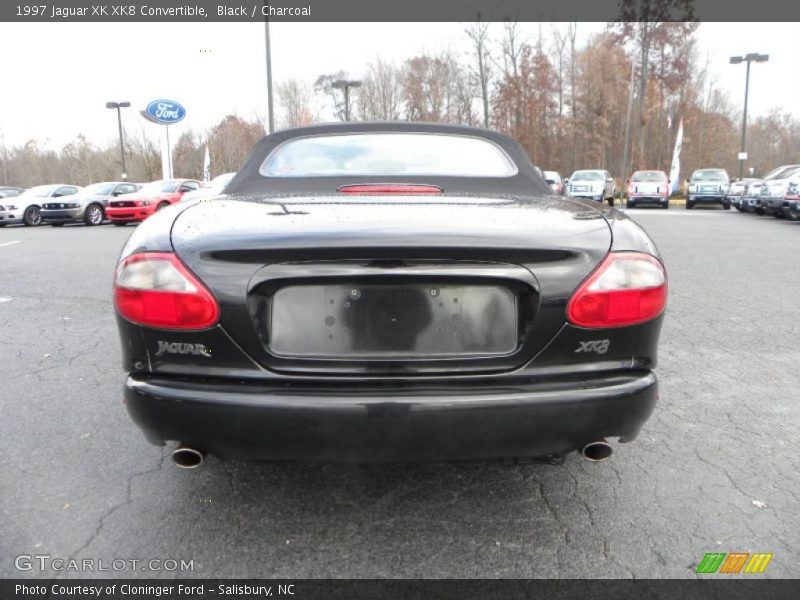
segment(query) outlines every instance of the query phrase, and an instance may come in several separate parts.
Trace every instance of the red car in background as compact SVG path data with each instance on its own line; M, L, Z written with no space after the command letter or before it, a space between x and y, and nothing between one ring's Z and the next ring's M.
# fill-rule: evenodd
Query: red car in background
M670 183L668 175L664 171L652 170L641 170L635 172L626 182L626 208L634 208L641 205L656 205L664 209L669 209Z
M146 185L136 192L120 196L109 202L105 210L106 216L116 225L122 226L130 222L141 222L157 211L179 201L185 193L199 189L202 185L198 180L184 179L158 180Z

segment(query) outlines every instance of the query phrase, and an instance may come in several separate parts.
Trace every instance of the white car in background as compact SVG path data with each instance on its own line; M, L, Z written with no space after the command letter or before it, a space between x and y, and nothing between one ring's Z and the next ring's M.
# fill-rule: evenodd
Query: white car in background
M727 198L731 205L739 211L742 211L743 202L744 196L748 186L758 180L751 178L742 178L731 182L728 189Z
M791 183L797 179L800 175L800 167L796 167L788 169L769 179L765 179L762 185L759 193L758 204L765 214L772 215L778 218L784 218L783 204Z
M191 192L187 192L181 199L182 202L193 199L214 197L222 194L224 189L237 173L233 172L229 172L215 177L205 184L199 189Z
M796 169L800 168L800 165L782 165L768 172L763 178L755 180L747 184L743 196L741 205L742 211L753 213L764 214L759 204L761 188L764 182L780 178L785 174L792 172Z
M613 206L616 189L614 179L607 170L577 170L565 181L567 195L571 197L584 198L601 202L608 201L609 205Z
M696 204L720 204L726 210L730 209L731 205L727 198L730 181L728 173L723 168L705 168L695 170L689 179L687 199L685 209L693 209Z
M38 186L28 189L21 194L12 198L4 199L0 203L0 226L17 223L22 223L27 226L39 226L42 220L41 209L44 203L58 199L60 203L70 204L75 203L76 196L83 191L83 187L67 184L52 184Z

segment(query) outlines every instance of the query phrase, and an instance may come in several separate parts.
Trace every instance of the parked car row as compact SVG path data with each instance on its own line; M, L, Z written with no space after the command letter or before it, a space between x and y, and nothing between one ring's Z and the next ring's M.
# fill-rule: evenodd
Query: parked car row
M181 178L155 181L148 184L140 184L122 181L97 183L84 187L68 184L49 184L26 189L14 187L0 187L0 227L12 224L61 226L67 223L83 223L88 226L96 226L108 221L120 226L142 221L157 211L181 200L220 194L235 173L226 173L213 179L205 185L198 180Z
M748 178L740 181L736 187L732 186L730 194L731 203L738 211L763 215L772 215L778 218L787 218L800 221L800 164L778 166L760 179Z

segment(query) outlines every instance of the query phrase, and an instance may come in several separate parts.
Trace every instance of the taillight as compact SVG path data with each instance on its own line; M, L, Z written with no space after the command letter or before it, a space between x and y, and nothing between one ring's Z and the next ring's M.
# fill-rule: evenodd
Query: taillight
M420 195L440 194L443 192L442 188L434 185L420 184L359 184L355 185L348 185L342 186L337 189L338 192L348 194L371 194L394 195Z
M114 282L115 307L122 317L137 324L164 329L205 329L215 324L219 316L219 309L216 301L209 291L173 253L142 253L132 255L123 260L116 270Z
M667 294L667 281L665 269L660 261L651 255L637 252L613 252L608 254L602 262L577 289L568 303L567 314L569 322L580 327L593 328L619 327L640 323L651 319L662 313L665 307Z

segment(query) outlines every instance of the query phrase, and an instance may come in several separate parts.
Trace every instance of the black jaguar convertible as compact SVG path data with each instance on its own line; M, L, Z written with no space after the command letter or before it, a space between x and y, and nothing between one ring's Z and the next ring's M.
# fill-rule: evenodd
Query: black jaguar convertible
M264 137L221 197L174 204L141 224L125 245L115 272L114 295L126 369L125 402L132 417L152 443L177 442L173 460L185 468L199 465L205 455L262 460L402 461L541 458L556 461L575 449L596 461L612 453L607 438L632 441L653 410L657 398L656 353L667 293L666 273L655 245L638 225L619 212L593 202L554 196L518 144L502 134L473 128L411 123L349 123L293 129Z

